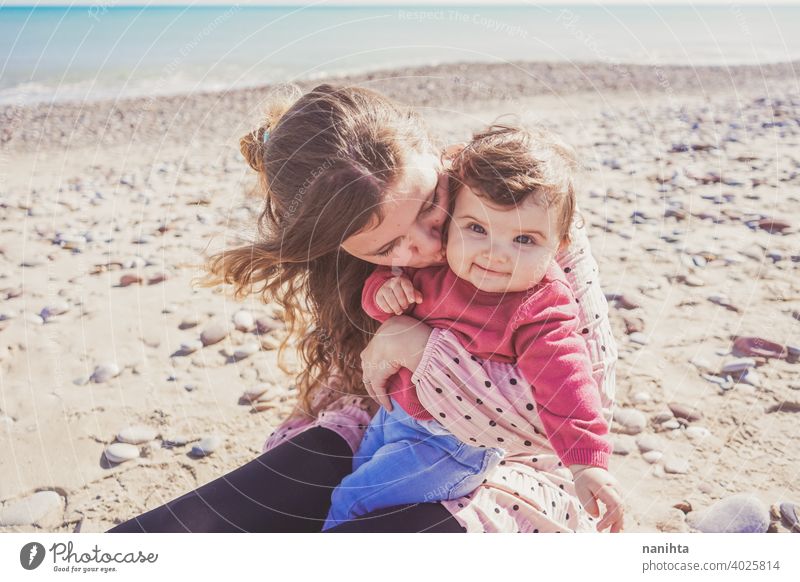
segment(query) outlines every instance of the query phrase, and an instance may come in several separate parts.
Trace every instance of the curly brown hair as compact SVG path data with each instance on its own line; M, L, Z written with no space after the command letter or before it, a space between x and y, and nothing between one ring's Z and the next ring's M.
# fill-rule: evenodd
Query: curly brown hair
M450 217L453 211L457 193L464 185L468 186L478 195L501 207L515 207L532 196L537 203L557 208L559 242L566 248L571 242L570 227L576 211L576 177L578 173L578 163L574 150L552 133L540 127L524 127L517 124L495 123L484 130L473 134L472 139L453 159L450 171Z

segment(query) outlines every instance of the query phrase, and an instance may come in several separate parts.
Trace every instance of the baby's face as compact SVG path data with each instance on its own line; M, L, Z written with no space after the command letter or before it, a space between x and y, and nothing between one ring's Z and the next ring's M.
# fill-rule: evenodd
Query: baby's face
M487 199L478 197L469 187L463 186L457 195L452 219L448 227L447 262L457 276L470 282L480 290L492 292L511 292L524 291L532 287L541 280L559 248L556 208L546 208L537 204L532 196L516 208L505 209L490 205Z

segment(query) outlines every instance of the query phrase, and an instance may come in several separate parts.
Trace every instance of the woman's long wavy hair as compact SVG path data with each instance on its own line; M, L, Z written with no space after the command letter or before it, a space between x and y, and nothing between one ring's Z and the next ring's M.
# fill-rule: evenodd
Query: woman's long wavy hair
M323 83L302 96L277 93L270 101L263 124L240 139L241 153L257 173L266 203L259 219L257 241L213 255L208 261L202 286L233 285L235 299L256 292L265 303L274 302L283 309L288 334L280 346L279 355L295 337L302 370L296 381L301 405L308 414L316 416L321 405L313 397L316 391L337 378L336 389L343 393L366 394L362 383L360 354L378 326L361 308L362 286L375 265L349 255L339 247L343 241L378 219L382 220L380 205L384 191L398 178L409 151L433 151L433 145L422 121L411 108L405 107L370 89L355 87L336 87Z

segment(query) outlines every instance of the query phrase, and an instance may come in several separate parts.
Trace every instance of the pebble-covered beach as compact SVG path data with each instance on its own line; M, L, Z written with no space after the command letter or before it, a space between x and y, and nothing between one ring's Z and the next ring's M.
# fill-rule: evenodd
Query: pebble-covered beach
M176 497L255 458L269 433L293 407L293 356L288 353L279 369L276 349L285 334L280 309L252 298L238 303L222 292L194 285L210 252L253 237L262 205L254 174L240 156L237 138L256 127L269 88L81 104L61 103L0 108L0 485L0 531L99 532ZM800 503L800 276L800 63L733 68L514 63L446 65L377 72L333 81L371 86L418 108L443 144L468 139L470 132L508 112L553 128L578 148L586 168L580 201L619 348L612 470L625 492L627 531L788 531L797 526L796 503Z

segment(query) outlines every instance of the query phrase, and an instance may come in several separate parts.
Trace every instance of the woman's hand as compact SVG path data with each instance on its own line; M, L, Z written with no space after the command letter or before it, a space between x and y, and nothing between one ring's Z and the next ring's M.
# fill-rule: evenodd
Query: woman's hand
M404 367L414 371L419 365L432 330L429 326L409 316L396 316L389 319L380 326L367 346L361 353L362 374L365 387L370 396L388 410L392 411L392 405L386 390L386 382L391 376Z
M617 481L608 471L599 467L584 465L570 465L570 469L573 474L576 492L577 496L586 511L595 518L599 518L599 510L597 501L601 501L605 505L606 511L604 516L597 524L597 530L602 531L609 527L612 534L622 531L624 509Z

